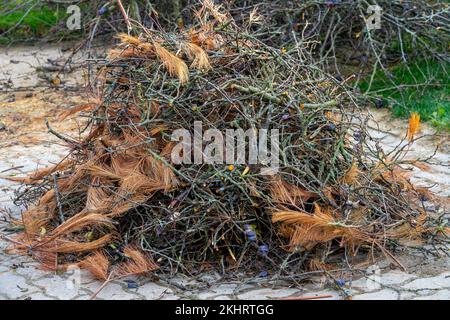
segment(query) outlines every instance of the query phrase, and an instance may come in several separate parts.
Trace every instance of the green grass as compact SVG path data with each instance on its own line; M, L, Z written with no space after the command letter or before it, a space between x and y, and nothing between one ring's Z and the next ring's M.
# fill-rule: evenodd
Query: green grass
M17 42L28 41L31 39L38 39L46 35L53 30L51 29L61 23L67 16L66 10L65 6L55 6L51 8L44 4L38 3L34 8L29 11L30 5L10 12L7 12L16 6L16 4L22 1L10 1L6 7L1 8L0 19L0 34L10 31L5 34L0 36L0 44L7 44L13 41Z
M436 61L428 61L423 60L404 64L400 64L393 67L390 71L392 76L388 78L385 73L381 70L376 73L370 86L370 82L371 74L359 84L360 89L372 96L381 98L387 101L395 116L402 117L407 117L413 112L418 112L424 121L428 121L439 129L446 130L450 130L450 84L448 72L450 69L450 63L439 63Z

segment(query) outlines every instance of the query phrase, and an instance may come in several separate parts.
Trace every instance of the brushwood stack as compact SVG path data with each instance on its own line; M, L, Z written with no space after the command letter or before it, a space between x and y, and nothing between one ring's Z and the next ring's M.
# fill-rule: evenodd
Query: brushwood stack
M395 258L392 252L403 240L426 241L429 235L436 233L436 223L424 210L421 202L428 192L414 187L400 165L399 153L385 154L381 148L372 146L366 125L367 117L362 114L353 97L340 82L324 73L314 65L307 43L300 43L288 50L270 47L239 27L227 13L207 1L197 13L197 23L190 29L176 34L146 29L138 25L133 26L133 35L121 34L119 43L110 53L98 76L102 84L94 100L64 112L60 118L73 117L80 113L90 119L82 140L63 139L71 149L67 157L54 167L39 171L27 178L28 187L22 197L33 203L17 223L25 230L15 238L10 250L31 255L46 268L59 270L74 264L89 270L98 278L107 279L148 272L197 274L211 268L227 274L247 273L258 274L263 270L270 274L297 275L310 270L336 270L351 257L362 262L375 251ZM199 121L204 129L255 131L278 129L279 164L271 174L264 173L264 164L237 161L230 163L174 163L172 155L178 143L170 137L175 130L185 129L194 135L194 124Z

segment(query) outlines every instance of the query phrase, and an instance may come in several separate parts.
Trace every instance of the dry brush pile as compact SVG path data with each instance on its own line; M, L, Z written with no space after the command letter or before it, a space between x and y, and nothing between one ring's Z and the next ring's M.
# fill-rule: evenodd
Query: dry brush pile
M233 2L231 7L235 17L267 41L281 45L288 45L294 41L296 37L303 36L307 39L317 41L317 57L329 62L330 66L343 64L349 55L354 59L358 56L364 55L372 62L383 65L394 60L402 60L406 62L419 56L428 57L433 56L442 60L449 60L448 51L450 8L447 1L433 0L401 0L397 1L381 0L377 1L357 0L321 0L292 1L278 0L265 2L251 1ZM371 23L378 23L378 26L367 27ZM379 18L375 19L375 12L379 13ZM379 8L378 12L375 5Z
M391 250L406 241L423 242L438 232L437 223L424 210L423 201L432 196L426 190L415 188L400 165L401 149L387 155L368 135L366 121L344 84L337 82L315 67L306 44L299 44L288 52L269 47L238 27L231 17L207 0L197 14L198 22L195 28L175 34L155 31L136 26L137 36L121 34L118 46L112 50L99 75L102 86L94 102L75 107L62 114L61 119L80 112L90 120L82 141L59 135L72 151L56 166L39 171L25 179L28 185L19 198L32 204L17 223L24 231L13 239L11 250L31 255L46 268L61 269L75 263L103 280L152 271L194 274L213 268L229 274L233 271L258 272L263 270L284 275L299 274L307 270L335 269L353 257L382 252L395 260ZM176 144L170 136L175 129L185 128L192 131L194 121L202 121L204 129L279 129L280 167L275 175L261 175L259 165L239 164L173 164L170 155ZM408 136L413 142L416 129L412 126Z

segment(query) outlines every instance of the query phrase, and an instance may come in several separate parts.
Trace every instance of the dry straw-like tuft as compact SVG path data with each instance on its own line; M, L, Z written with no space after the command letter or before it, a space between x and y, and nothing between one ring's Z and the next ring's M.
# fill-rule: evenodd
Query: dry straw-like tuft
M87 111L94 110L97 106L97 104L93 103L85 103L87 104L83 104L75 106L65 111L58 116L58 120L61 121L65 119L70 116L82 111Z
M213 16L216 21L220 23L224 23L228 21L229 20L226 14L220 12L222 5L216 5L210 0L203 0L203 5L202 9L203 11L207 11Z
M283 211L275 212L272 218L272 222L292 227L292 232L289 236L291 249L295 249L299 246L305 249L310 250L319 243L325 243L334 239L339 239L345 244L354 244L364 239L363 233L356 227L339 222L328 209L324 209L314 202L314 213L312 214L302 211Z
M97 239L92 241L82 242L66 240L58 240L54 242L49 242L48 248L46 245L45 251L57 253L74 253L94 251L94 250L99 249L105 246L111 242L113 238L112 234L108 234ZM41 250L45 250L42 247Z
M360 173L358 166L356 162L353 162L350 168L345 174L343 177L343 181L345 184L352 185L356 182Z
M127 261L117 266L115 273L116 275L121 276L137 275L153 271L158 269L158 265L153 261L152 257L142 252L138 249L132 246L126 246L123 251L126 257Z
M175 76L179 78L181 85L187 82L189 78L189 73L188 68L185 62L181 59L175 55L170 52L159 44L158 43L154 43L155 52L158 57L163 63L170 75Z
M107 217L101 214L97 214L93 213L89 214L84 214L81 212L74 216L60 225L56 228L46 237L45 242L53 240L63 235L77 231L82 230L83 228L95 226L99 227L102 226L113 230L113 221Z
M187 43L183 44L183 49L186 53L187 54L189 59L193 60L191 66L193 68L199 69L199 70L203 71L207 71L211 69L211 64L210 64L208 56L204 50L199 46L193 43Z
M418 113L414 112L412 112L409 121L409 125L407 134L407 138L411 143L418 132L420 128L420 116Z
M154 52L152 44L144 41L137 37L131 36L127 34L121 32L118 36L122 43L122 44L126 44L131 45L141 50L145 53L150 53Z
M105 254L102 250L98 250L83 260L78 263L79 266L90 271L92 275L99 279L103 280L107 279L109 274L108 269L109 271L110 264L109 260Z
M283 204L289 204L303 207L303 203L317 196L315 193L305 190L297 186L290 184L283 180L278 176L274 176L271 180L269 190L274 201Z

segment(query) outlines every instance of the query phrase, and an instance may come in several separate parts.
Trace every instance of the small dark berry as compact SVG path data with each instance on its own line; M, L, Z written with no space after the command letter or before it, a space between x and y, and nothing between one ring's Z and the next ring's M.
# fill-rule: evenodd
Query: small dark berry
M375 102L375 107L377 108L381 108L385 107L385 101L382 99L377 99Z

